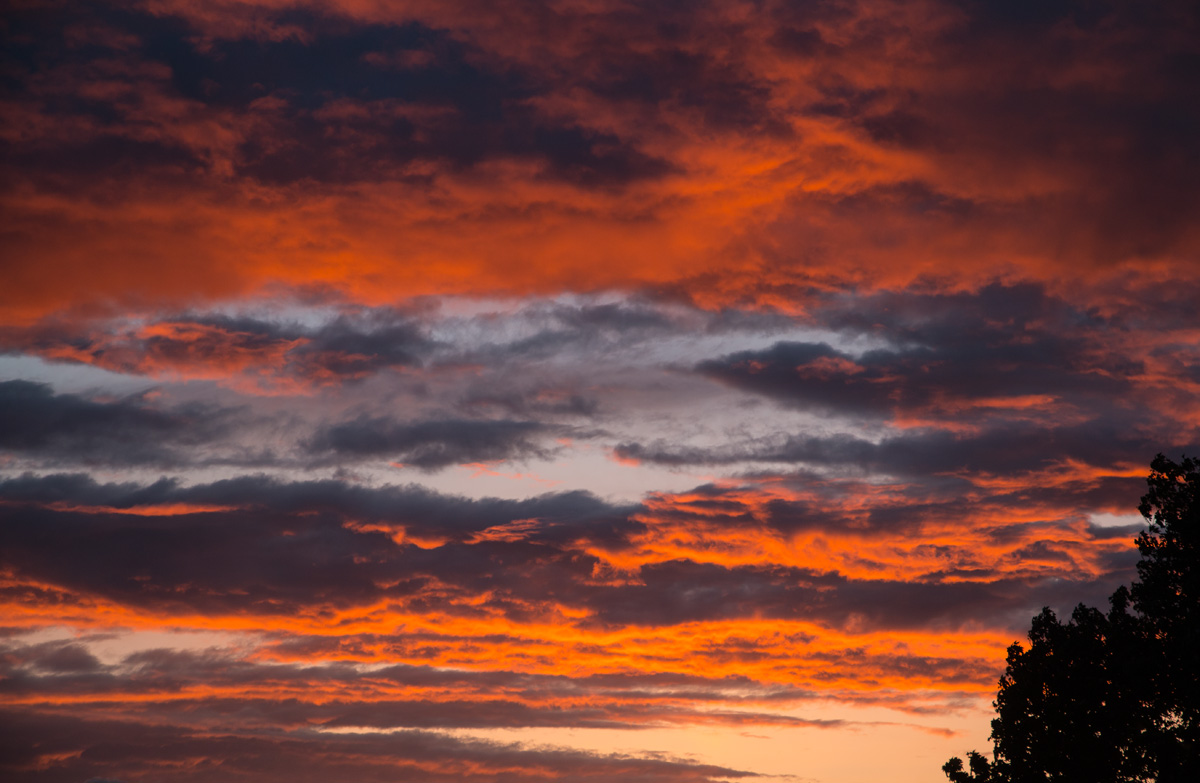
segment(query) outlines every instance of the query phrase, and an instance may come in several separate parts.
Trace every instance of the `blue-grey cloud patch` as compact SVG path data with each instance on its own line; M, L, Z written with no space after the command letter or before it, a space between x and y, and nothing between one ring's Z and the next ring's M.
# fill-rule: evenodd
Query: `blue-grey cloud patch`
M1103 419L1055 427L1023 423L962 433L932 428L899 431L876 441L853 435L780 435L742 444L707 447L678 447L662 439L649 443L627 442L618 444L613 451L621 458L671 466L720 465L761 462L800 464L917 479L941 475L1017 475L1044 470L1071 461L1115 469L1124 464L1143 462L1161 446L1161 439ZM1195 443L1179 440L1170 447L1172 451L1189 452L1195 450Z
M967 408L973 417L1004 414L1006 408L1021 407L1021 398L1038 397L1075 406L1109 405L1134 391L1136 377L1145 370L1142 361L1103 350L1095 342L1098 319L1044 293L1040 287L993 285L973 294L931 295L892 293L832 300L818 312L819 323L849 335L886 340L895 347L870 349L856 356L823 343L779 342L766 350L744 351L698 363L695 371L739 388L768 396L792 407L884 419L915 413L923 417L952 418Z
M0 381L0 451L50 464L135 465L145 464L170 465L187 460L186 450L213 442L229 432L238 419L237 411L201 404L160 407L137 395L113 399L93 398L76 394L56 394L49 385L20 380Z
M263 378L264 382L287 379L310 384L332 384L359 380L389 368L420 367L438 347L411 313L389 308L350 308L315 326L258 317L184 313L164 316L148 330L142 325L123 322L75 323L52 321L27 327L0 328L0 353L40 355L51 361L84 362L117 372L136 374L170 372L201 376L229 368Z
M545 437L555 432L553 427L534 421L504 420L437 420L400 423L388 417L361 417L321 428L306 444L307 449L315 458L336 459L385 459L424 470L431 471L458 464L503 461L549 457L555 450L545 443Z

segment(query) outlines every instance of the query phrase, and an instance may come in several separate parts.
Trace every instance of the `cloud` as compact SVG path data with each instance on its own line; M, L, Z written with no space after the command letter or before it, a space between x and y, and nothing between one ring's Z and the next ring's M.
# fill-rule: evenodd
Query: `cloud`
M365 672L345 663L319 665L255 661L216 649L191 654L162 649L132 653L118 663L103 666L79 642L0 647L5 658L3 691L12 698L51 700L69 698L80 704L102 700L110 703L136 697L140 718L161 722L233 726L253 732L266 725L288 731L307 727L365 729L441 729L559 727L637 730L658 724L690 725L720 723L792 726L838 727L843 721L806 720L758 710L764 702L799 702L813 698L812 692L743 678L714 679L685 675L568 676L502 671L451 671L425 666L373 666ZM858 654L859 665L874 666L879 662ZM270 696L260 690L269 682L278 692ZM945 660L941 665L957 667L960 662ZM66 654L73 656L69 665L62 665Z
M550 450L531 441L531 436L548 434L549 427L532 421L452 420L402 423L386 418L362 417L323 428L308 442L308 449L313 455L332 454L338 457L382 457L425 470L436 470L456 464L502 461L534 457L543 458L550 454Z
M1191 411L1188 351L1174 336L1148 334L1138 322L1140 306L1105 313L1082 311L1039 286L994 284L972 293L885 292L864 297L833 294L812 315L814 322L839 331L847 344L871 345L862 351L834 348L828 343L778 342L767 348L742 351L697 363L694 371L738 390L768 398L785 407L820 414L858 427L856 431L831 434L819 426L703 445L662 439L618 442L613 451L619 458L672 466L773 462L835 467L913 478L941 475L1013 477L1054 470L1056 466L1085 464L1112 471L1143 463L1165 443L1172 452L1193 450L1197 436Z
M54 464L73 462L124 465L151 464L166 465L182 460L182 449L206 444L228 432L236 417L235 411L200 404L182 405L169 408L157 407L143 397L97 400L74 394L55 394L49 385L20 380L0 381L0 450Z
M572 359L583 365L627 359L664 343L679 353L690 343L748 338L797 328L794 318L779 313L733 310L710 312L672 302L652 302L638 296L610 302L606 296L572 297L571 301L531 299L516 306L501 301L485 309L472 299L414 301L403 307L363 307L339 300L328 290L300 291L239 314L216 312L159 313L145 319L112 313L74 319L59 316L26 326L0 326L0 352L14 356L35 356L52 363L85 364L124 374L149 376L166 382L209 380L241 393L280 397L331 392L384 375L428 386L456 375L483 374L467 392L472 402L494 404L512 411L589 416L597 406L596 397L565 385L561 374L538 365L548 360L566 369Z
M10 328L0 332L0 347L8 352L38 355L52 361L79 362L118 372L171 379L212 379L245 391L264 393L298 392L315 387L357 381L388 368L419 367L436 347L412 316L389 308L350 309L315 327L250 317L182 315L149 323L122 323L121 319L78 323L50 322L25 328Z
M1067 521L997 526L1003 508L982 507L965 519L955 502L915 507L909 521L867 516L826 499L825 520L846 517L841 525L796 526L808 505L748 490L662 498L642 507L620 510L583 493L547 495L523 501L466 500L411 487L362 488L331 481L286 483L262 479L242 479L185 487L163 482L151 487L100 485L84 477L21 478L0 483L6 516L4 565L22 579L153 612L319 616L328 611L361 611L384 602L415 616L501 617L519 626L573 615L579 627L660 626L757 618L904 628L987 619L997 623L1043 599L1051 578L1064 591L1104 591L1114 575L1128 569L1128 542L1111 541ZM806 539L821 542L810 556L801 546Z
M993 284L971 294L885 293L861 298L833 299L819 312L818 322L854 335L883 338L891 344L855 356L822 343L779 342L767 350L741 352L697 364L697 371L735 386L771 396L793 406L881 418L951 418L969 413L976 422L981 417L1050 409L1060 400L1072 405L1106 404L1131 392L1145 368L1139 357L1107 351L1095 341L1115 339L1096 318L1030 284L1015 286Z
M423 161L467 169L500 157L537 161L546 175L588 185L616 183L666 173L671 167L612 134L539 114L524 99L537 90L536 75L515 67L495 68L460 39L417 21L358 22L314 9L292 9L288 23L302 35L213 37L202 41L181 17L99 5L88 8L71 29L26 39L25 57L36 66L52 62L58 82L28 81L22 98L60 98L39 105L43 117L89 128L94 135L79 134L67 147L68 159L92 160L88 174L106 179L136 169L144 173L225 173L274 186L311 182L340 184L415 177ZM71 89L70 80L99 75L119 78L133 71L150 88L144 95L123 91L92 93L90 101L69 104L51 91ZM211 140L180 121L180 114L202 124L204 115L219 117L225 137L214 150ZM96 34L81 48L71 35L106 27L124 28L115 41ZM50 145L30 141L32 169L44 177L50 158L36 155ZM122 132L139 123L147 124L153 140L130 139ZM35 29L42 20L28 8L18 20Z
M1093 465L1100 469L1119 470L1161 447L1162 439L1119 429L1109 420L1090 420L1067 426L1012 425L959 433L938 429L908 430L876 441L850 435L830 436L786 435L757 441L746 446L675 449L669 442L659 441L650 444L620 443L613 449L618 458L671 466L692 465L726 465L757 462L798 464L917 479L941 475L956 475L968 478L982 474L1013 477L1052 471L1068 463ZM1169 450L1191 452L1195 444L1176 442Z
M1135 573L1134 521L1101 517L1133 510L1152 453L1194 451L1200 440L1200 357L1195 343L1200 55L1195 4L983 1L634 4L341 3L337 8L255 1L101 3L29 5L7 14L0 201L0 363L21 378L0 383L0 664L9 710L1 776L22 780L526 780L720 780L749 774L662 756L619 756L471 741L448 730L660 726L859 728L798 712L819 701L945 716L992 692L1006 646L1042 605L1097 604ZM546 480L641 498L624 504L584 490L502 500L525 485L446 466L552 458ZM381 483L400 475L480 497ZM140 395L78 389L129 386L158 384Z
M43 676L48 675L55 677L65 674L80 673L85 674L99 671L102 667L101 662L83 644L68 642L47 642L24 647L8 647L3 654L6 666L29 664ZM7 684L11 692L13 683Z
M72 781L102 775L139 776L152 773L156 779L171 781L214 781L235 773L264 781L312 781L349 778L366 782L395 780L397 776L419 775L422 780L513 782L540 775L604 781L708 783L719 779L755 777L747 772L667 758L608 755L560 749L528 749L518 745L459 739L435 732L405 731L382 734L260 731L234 733L150 723L69 717L51 712L25 712L3 716L16 729L6 737L3 769L10 780Z
M1143 8L1066 3L1038 12L998 10L994 3L822 4L804 11L776 5L745 14L716 1L688 13L604 3L550 12L532 5L487 15L455 2L423 7L317 10L252 3L208 8L169 2L144 11L95 4L64 28L50 10L30 7L13 15L14 89L10 102L6 247L22 268L3 304L23 322L65 304L121 302L145 311L245 295L272 284L321 283L356 300L380 304L422 294L673 289L715 308L743 302L778 304L833 287L894 288L929 278L975 287L999 273L1088 288L1150 260L1181 273L1198 239L1189 221L1197 200L1196 130L1194 8L1179 1ZM84 264L95 246L120 259L101 275Z

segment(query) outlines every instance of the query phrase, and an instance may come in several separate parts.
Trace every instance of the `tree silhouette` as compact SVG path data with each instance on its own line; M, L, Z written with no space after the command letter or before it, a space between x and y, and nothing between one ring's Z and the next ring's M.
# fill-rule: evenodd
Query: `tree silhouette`
M1159 712L1154 752L1159 761L1159 783L1200 780L1200 597L1200 460L1184 458L1178 465L1160 455L1153 461L1148 490L1138 509L1149 521L1149 527L1136 539L1141 556L1138 566L1139 581L1132 586L1132 603L1143 619L1151 674L1151 697Z
M1027 650L1017 643L1008 648L1006 672L1000 679L991 734L994 762L972 750L966 770L961 759L952 758L941 768L952 783L1026 783L1056 781L1107 783L1200 781L1200 469L1200 461L1184 458L1177 464L1159 454L1152 463L1147 492L1138 508L1150 525L1136 540L1141 556L1138 581L1113 593L1108 613L1080 604L1065 624L1047 607L1033 619Z

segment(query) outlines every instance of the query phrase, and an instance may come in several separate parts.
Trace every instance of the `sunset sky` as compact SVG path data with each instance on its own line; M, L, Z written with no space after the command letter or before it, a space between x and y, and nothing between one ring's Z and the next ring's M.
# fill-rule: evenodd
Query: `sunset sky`
M966 0L761 2L140 0L106 3L17 0L0 15L0 777L15 783L503 783L520 781L886 783L940 781L943 761L988 744L991 705L1007 648L1043 606L1097 605L1134 575L1137 504L1154 454L1200 454L1200 9L1193 0Z

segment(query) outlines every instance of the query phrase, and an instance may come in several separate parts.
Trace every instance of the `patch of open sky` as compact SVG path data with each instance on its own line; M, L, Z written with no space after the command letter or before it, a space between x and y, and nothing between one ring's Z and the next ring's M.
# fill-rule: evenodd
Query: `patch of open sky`
M1105 512L1094 512L1089 514L1090 522L1094 525L1101 527L1113 527L1142 526L1147 523L1140 513L1128 513L1116 514Z
M26 355L0 356L0 380L21 380L49 384L56 393L86 394L95 392L119 395L138 394L160 386L160 381L142 376L130 375L114 372L91 365L72 362L50 362L38 357Z
M528 728L450 728L437 731L462 740L472 740L530 749L567 750L611 757L640 758L710 764L751 772L760 783L791 783L814 780L837 780L846 783L867 783L885 778L920 780L921 773L962 749L985 744L991 715L981 697L980 708L963 714L946 713L930 721L892 710L831 704L810 706L797 716L807 724L782 726L759 723L632 724L627 728L532 727ZM405 728L343 727L322 727L317 731L333 733L399 733ZM846 755L843 731L857 746L873 748L873 753ZM913 739L919 735L926 738L917 754L913 752ZM793 716L787 711L778 711L784 718ZM754 759L750 770L747 759Z
M703 467L688 470L644 464L633 466L615 461L605 449L597 447L576 449L565 459L535 460L519 463L455 465L434 473L383 463L354 466L331 475L345 477L373 486L417 484L437 492L476 499L495 498L518 500L549 493L585 490L612 504L620 505L637 503L652 492L682 492L716 479L711 470Z

